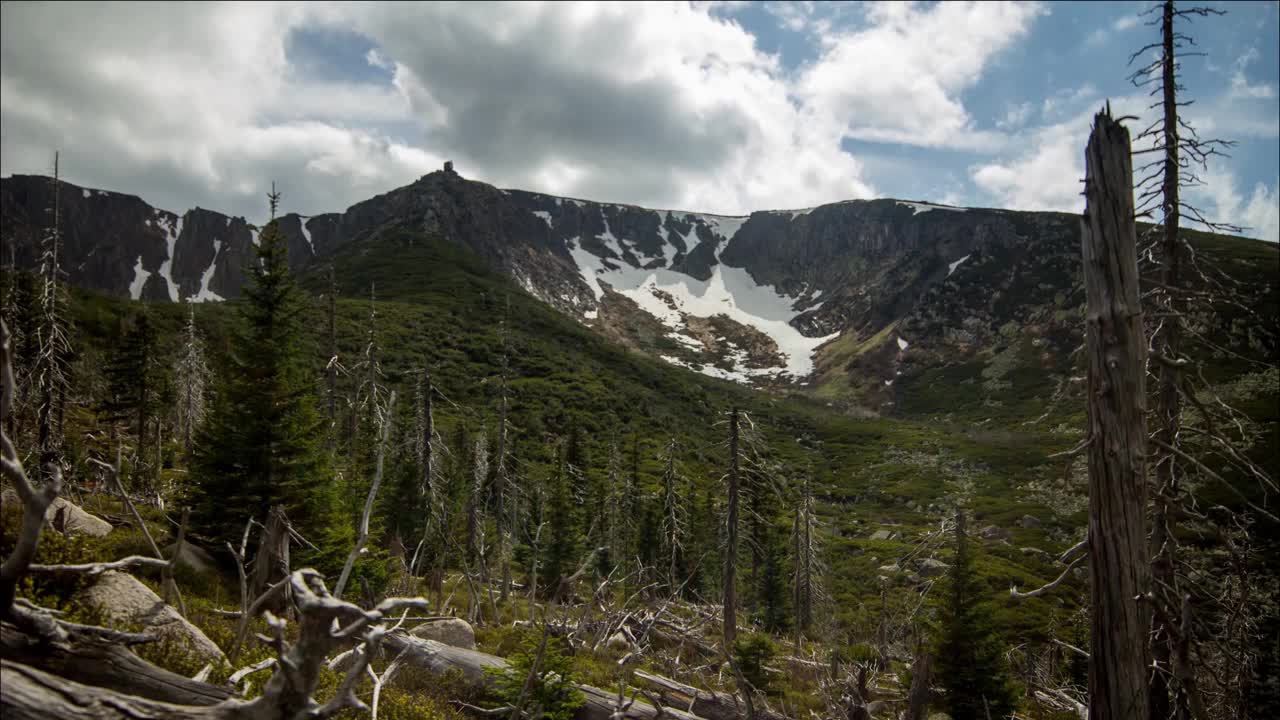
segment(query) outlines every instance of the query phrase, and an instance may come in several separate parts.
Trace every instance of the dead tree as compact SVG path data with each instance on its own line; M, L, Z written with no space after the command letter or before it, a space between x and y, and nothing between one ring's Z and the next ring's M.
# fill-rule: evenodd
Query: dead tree
M499 379L499 416L494 459L493 508L497 537L497 552L501 585L500 600L505 603L509 595L512 581L511 568L511 556L513 551L514 513L516 509L515 502L509 502L509 485L507 455L509 451L508 442L508 386L509 364L507 326L507 316L509 309L509 300L507 298L499 331L502 349Z
M329 284L327 313L328 331L329 359L325 366L326 384L326 417L328 424L328 431L326 435L326 447L332 450L336 446L337 424L337 379L339 367L336 324L336 302L337 290L334 267L331 263L328 269Z
M58 619L54 613L15 598L17 585L32 565L47 509L61 488L61 469L53 464L44 483L34 488L8 435L2 430L11 410L14 391L7 326L0 321L0 474L14 485L23 506L23 517L15 547L0 569L0 715L21 720L50 718L104 720L150 718L228 720L283 720L295 718L327 719L347 708L367 708L354 692L357 682L364 677L386 631L383 622L394 613L428 609L423 599L387 599L369 612L330 596L317 572L299 569L286 578L301 619L296 641L286 642L285 621L267 614L271 637L261 637L277 654L267 666L275 669L261 696L252 700L229 697L224 689L179 677L136 658L126 646L151 641L154 637L77 624ZM339 647L359 642L364 648L331 699L322 705L313 699L327 656ZM41 572L101 572L110 563L85 566L38 566ZM172 561L129 557L129 563L172 568Z
M70 353L66 324L66 299L61 266L60 184L58 156L55 152L52 184L53 204L51 208L52 224L43 236L40 275L40 318L37 325L38 354L36 372L38 441L42 465L61 462L63 417L68 385L67 364Z
M678 446L676 439L672 436L666 445L664 469L662 479L663 505L663 523L662 527L663 555L667 565L666 580L669 594L673 597L677 594L681 581L679 575L679 566L684 547L687 513L684 498L688 490L677 470L676 461Z
M1181 117L1181 109L1192 103L1179 95L1181 59L1204 54L1192 50L1195 40L1177 28L1195 19L1226 14L1221 10L1205 7L1177 7L1172 0L1165 0L1146 11L1161 35L1159 41L1146 45L1131 56L1130 63L1154 50L1157 56L1132 74L1130 79L1137 87L1149 87L1157 117L1136 139L1151 145L1135 153L1154 153L1157 158L1139 168L1139 215L1159 213L1158 224L1152 228L1150 250L1142 255L1154 259L1156 276L1149 298L1155 307L1150 370L1156 381L1153 415L1154 496L1151 539L1154 582L1150 599L1153 604L1152 650L1156 666L1151 689L1151 719L1160 720L1173 716L1208 716L1190 657L1193 631L1188 586L1205 584L1185 578L1186 559L1179 556L1178 525L1194 501L1187 497L1186 477L1199 470L1195 457L1187 453L1187 436L1208 436L1214 444L1228 446L1227 461L1253 476L1262 473L1233 448L1239 442L1213 427L1184 428L1184 398L1195 404L1195 374L1186 340L1195 338L1192 304L1226 303L1255 316L1248 303L1229 300L1230 291L1211 278L1179 230L1184 220L1217 232L1240 232L1241 227L1212 219L1182 198L1182 188L1204 185L1197 173L1214 156L1224 156L1232 141L1200 138L1194 127ZM1192 281L1209 291L1192 291ZM1240 648L1225 651L1234 655Z
M1097 114L1086 151L1085 208L1082 238L1084 281L1087 298L1086 341L1088 364L1089 555L1091 575L1092 649L1089 673L1090 717L1099 720L1148 717L1149 609L1141 599L1150 588L1150 571L1145 529L1146 481L1145 346L1139 295L1129 131L1111 117L1110 107Z
M374 503L382 482L385 454L393 422L396 394L393 390L389 396L385 408L381 409L382 420L381 434L378 446L374 477L364 507L355 544L345 563L333 592L335 598L341 598L356 560L364 551L364 545L368 538L370 521Z
M204 343L195 324L193 304L189 304L188 318L183 335L183 342L175 370L176 402L174 416L177 432L181 435L186 453L191 454L195 429L203 420L206 408L205 395L210 373L205 357Z
M822 592L819 583L823 569L817 537L810 477L807 473L801 485L801 491L794 511L792 537L793 584L793 599L795 618L796 646L800 646L801 639L812 623L815 603Z
M726 506L724 520L723 606L723 649L726 655L732 656L736 637L737 588L736 584L737 566L740 477L739 438L740 432L740 411L735 407L730 411L729 428L729 467L726 476Z

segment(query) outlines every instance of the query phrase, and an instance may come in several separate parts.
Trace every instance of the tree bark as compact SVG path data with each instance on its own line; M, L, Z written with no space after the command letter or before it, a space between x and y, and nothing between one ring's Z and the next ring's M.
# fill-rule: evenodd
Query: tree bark
M922 720L926 717L929 703L932 675L933 656L928 651L917 654L912 666L912 681L908 695L908 703L904 720Z
M81 637L72 632L66 640L49 641L32 635L12 624L0 623L0 658L24 664L80 684L105 688L151 700L197 706L212 705L231 697L231 693L224 688L192 680L147 663L121 644L89 636ZM4 695L10 691L6 682Z
M1090 717L1095 720L1116 720L1147 717L1150 653L1147 645L1150 610L1141 599L1150 588L1150 569L1144 517L1146 498L1145 346L1139 293L1129 131L1112 118L1109 109L1097 115L1086 151L1086 206L1082 236L1082 251L1087 302L1086 341L1088 361L1089 473L1089 552L1091 576L1092 642L1089 673Z
M735 406L730 413L730 430L729 445L730 465L728 475L725 550L723 574L723 643L725 654L732 655L736 635L736 619L737 599L736 586L738 521L739 503L739 411Z

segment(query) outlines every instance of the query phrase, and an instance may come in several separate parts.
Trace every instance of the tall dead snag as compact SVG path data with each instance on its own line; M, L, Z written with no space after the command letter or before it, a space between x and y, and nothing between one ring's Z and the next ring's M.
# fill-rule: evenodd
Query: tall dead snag
M1089 552L1091 576L1092 626L1089 683L1090 719L1105 720L1148 717L1148 674L1150 659L1148 647L1149 608L1141 600L1151 585L1145 525L1146 481L1145 345L1139 294L1129 130L1112 118L1109 106L1097 115L1086 150L1085 208L1082 237L1083 270L1087 301L1086 338L1088 377Z
M686 529L686 510L683 499L688 491L677 471L676 458L678 447L676 439L672 437L668 442L665 453L665 464L662 480L663 501L662 530L663 556L667 563L666 578L668 591L673 598L678 595L680 586L679 571L679 563L684 550L684 541Z
M328 324L329 358L325 368L326 382L326 419L328 423L328 431L326 435L326 446L329 450L336 446L337 424L337 392L338 354L336 324L336 300L337 290L334 267L331 263L329 267L329 283L327 316Z
M42 242L40 311L41 316L37 324L38 353L36 372L38 439L42 465L61 462L63 412L67 391L67 361L70 349L66 333L66 300L61 281L60 179L57 153L55 152L53 186L52 224L45 234Z
M369 527L374 504L382 482L385 455L394 416L394 408L396 397L395 391L391 391L385 407L381 409L382 416L380 438L377 452L374 477L365 503L355 544L345 563L333 592L335 598L341 599L344 590L356 560L365 550L364 546L369 534Z
M725 540L723 578L723 644L725 654L732 656L734 643L736 639L736 621L737 599L736 585L740 475L740 460L739 456L740 414L738 408L734 407L730 412L729 433L729 469L726 477L727 485L726 511L724 524Z

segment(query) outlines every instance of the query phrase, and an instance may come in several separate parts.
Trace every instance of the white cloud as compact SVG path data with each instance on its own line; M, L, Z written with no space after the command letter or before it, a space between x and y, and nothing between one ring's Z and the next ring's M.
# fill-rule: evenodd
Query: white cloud
M804 71L798 82L797 95L815 112L844 128L844 134L852 139L923 146L990 150L1001 146L1005 139L999 134L977 128L959 95L978 82L984 69L997 54L1025 35L1032 21L1044 11L1038 4L946 2L927 7L913 3L888 3L873 5L867 11L868 26L828 36L824 55Z
M994 198L996 206L1030 210L1077 212L1083 209L1084 149L1097 107L1084 108L1078 107L1070 118L1054 124L1026 131L1019 139L1020 152L1004 159L977 164L970 168L970 177L977 186ZM1142 117L1147 103L1142 95L1111 99L1114 116L1134 115ZM1128 123L1132 132L1141 127L1140 120Z
M1242 98L1249 99L1272 99L1276 97L1277 93L1275 85L1261 84L1255 85L1250 83L1245 74L1246 66L1259 60L1259 53L1257 47L1252 47L1234 62L1234 71L1230 78L1229 98L1234 99Z
M1280 178L1269 188L1262 182L1256 183L1252 191L1247 196L1238 190L1235 176L1227 170L1218 166L1211 166L1209 170L1203 173L1204 186L1191 189L1187 195L1203 210L1210 221L1231 223L1245 228L1243 234L1272 242L1280 242Z
M1030 117L1033 110L1033 104L1029 101L1018 104L1009 104L1006 109L1005 117L997 121L996 125L998 129L1015 130L1023 126Z

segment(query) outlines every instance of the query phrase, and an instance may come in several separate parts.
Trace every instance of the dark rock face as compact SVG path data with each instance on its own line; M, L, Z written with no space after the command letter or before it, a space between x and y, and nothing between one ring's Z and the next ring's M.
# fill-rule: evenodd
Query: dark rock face
M817 366L815 380L842 401L889 407L915 371L974 360L987 364L976 381L996 390L1006 384L1012 361L1061 374L1070 351L1079 341L1079 219L1074 215L957 208L889 200L848 201L800 211L765 211L738 218L592 202L499 188L463 178L449 169L336 212L313 216L284 215L279 220L295 270L322 264L339 249L393 229L439 235L468 249L541 299L627 345L718 377L763 382L800 380ZM72 284L153 301L232 298L240 294L258 231L244 220L197 208L178 215L151 207L138 197L61 184L58 192L64 237L64 264ZM51 179L35 176L0 178L0 207L5 245L2 261L35 268L54 195Z

